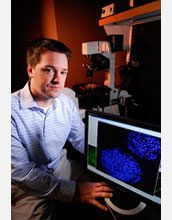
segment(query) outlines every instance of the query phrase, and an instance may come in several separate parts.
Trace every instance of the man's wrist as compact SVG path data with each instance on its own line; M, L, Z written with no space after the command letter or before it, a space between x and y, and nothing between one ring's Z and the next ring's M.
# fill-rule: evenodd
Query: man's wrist
M71 202L73 199L75 194L76 188L76 182L74 181L65 180L61 180L59 184L60 185L56 187L56 189L54 197L55 199L60 200L66 202Z

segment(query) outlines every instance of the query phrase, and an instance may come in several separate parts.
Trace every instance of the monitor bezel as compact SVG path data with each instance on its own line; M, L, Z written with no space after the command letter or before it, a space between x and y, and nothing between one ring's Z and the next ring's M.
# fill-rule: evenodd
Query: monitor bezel
M106 182L109 185L114 188L122 191L126 193L126 195L130 196L132 198L141 199L139 200L147 203L151 203L160 205L161 203L160 201L160 203L154 200L152 200L141 195L129 189L114 182L109 179L98 174L87 168L87 153L88 147L87 149L88 143L88 138L87 140L88 134L88 121L89 115L95 116L115 121L124 123L135 126L138 126L142 128L149 129L154 131L161 132L161 128L159 125L133 119L122 117L124 116L120 116L108 113L98 111L94 110L87 109L85 113L85 144L84 163L84 167L87 173L88 173L95 178L95 180L102 181Z

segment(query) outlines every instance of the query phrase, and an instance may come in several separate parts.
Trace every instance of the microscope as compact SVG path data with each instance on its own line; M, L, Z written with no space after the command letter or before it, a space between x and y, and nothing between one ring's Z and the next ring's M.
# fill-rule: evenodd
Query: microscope
M131 96L128 92L124 90L120 91L116 88L115 87L115 55L114 51L118 51L121 50L121 46L115 48L115 50L114 49L114 44L113 46L112 42L106 41L92 41L94 42L90 42L82 43L82 54L89 58L90 58L90 63L84 64L83 65L86 69L87 78L88 77L92 77L95 71L106 70L105 75L104 85L105 87L110 89L109 94L109 99L108 104L104 109L104 111L109 113L120 114L119 112L118 105L116 104L120 104L120 106L124 106L125 111L127 112L127 108L125 108L126 104L126 102ZM124 114L124 115L128 114L126 112Z
M92 42L87 42L82 44L82 54L90 58L90 63L88 64L84 64L82 65L86 68L87 76L88 77L92 77L94 72L94 71L98 71L106 69L107 71L105 74L105 78L104 85L110 88L111 89L110 94L110 104L113 99L117 99L118 97L118 90L114 88L115 76L115 54L111 52L111 47L109 42L105 41L96 41Z

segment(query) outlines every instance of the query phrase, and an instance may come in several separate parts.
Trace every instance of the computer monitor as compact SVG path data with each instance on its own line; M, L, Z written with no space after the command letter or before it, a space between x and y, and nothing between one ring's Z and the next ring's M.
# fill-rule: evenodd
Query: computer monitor
M161 205L161 170L160 166L161 162L161 129L156 125L146 123L142 121L137 121L114 115L92 110L86 110L85 153L86 170L94 174L98 175L99 178L113 186L124 191L146 203L150 201Z

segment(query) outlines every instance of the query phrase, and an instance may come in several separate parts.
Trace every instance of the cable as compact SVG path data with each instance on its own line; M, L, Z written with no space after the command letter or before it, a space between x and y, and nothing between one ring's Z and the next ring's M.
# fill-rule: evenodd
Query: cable
M111 209L106 200L105 199L106 205L112 216L115 220L117 220L117 219Z

